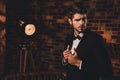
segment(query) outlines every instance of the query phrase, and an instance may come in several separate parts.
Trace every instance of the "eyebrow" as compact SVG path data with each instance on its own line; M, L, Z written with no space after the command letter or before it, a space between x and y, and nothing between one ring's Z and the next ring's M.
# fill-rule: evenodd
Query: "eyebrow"
M74 19L77 21L81 20L85 20L86 18L87 17L82 17L84 18Z

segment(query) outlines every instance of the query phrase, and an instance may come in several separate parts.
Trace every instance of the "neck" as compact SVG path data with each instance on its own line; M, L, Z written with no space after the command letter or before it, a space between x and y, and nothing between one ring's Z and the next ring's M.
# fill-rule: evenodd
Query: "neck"
M74 31L74 34L77 36L82 32Z

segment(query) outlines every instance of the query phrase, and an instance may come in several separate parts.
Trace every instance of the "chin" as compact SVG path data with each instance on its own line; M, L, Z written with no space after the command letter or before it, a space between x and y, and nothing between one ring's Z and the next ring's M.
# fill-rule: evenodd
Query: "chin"
M82 32L83 30L84 29L80 29L79 32Z
M81 30L77 32L79 33L83 32L81 31Z

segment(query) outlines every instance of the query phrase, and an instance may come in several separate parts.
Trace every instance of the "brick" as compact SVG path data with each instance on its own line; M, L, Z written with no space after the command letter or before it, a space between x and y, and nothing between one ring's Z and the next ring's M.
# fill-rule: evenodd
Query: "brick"
M36 9L32 11L31 9L27 9L26 8L26 12L33 12L28 14L23 12L25 9L22 9L20 4L19 7L21 9L17 9L18 4L14 5L13 5L9 8L8 13L9 24L7 27L7 40L8 38L7 48L9 49L7 55L8 62L7 65L8 65L7 72L9 73L16 72L19 66L17 66L18 60L18 54L16 54L18 49L17 47L19 43L23 41L24 37L19 37L22 35L18 35L17 27L17 19L22 16L24 16L28 17L28 20L32 17L33 20L36 20L33 22L37 23L37 31L35 35L34 34L34 39L30 40L32 45L32 52L34 55L36 64L39 69L38 71L47 71L51 70L56 71L54 70L61 71L62 69L58 62L60 62L60 56L63 49L64 42L66 35L72 31L72 29L67 22L67 18L64 18L65 14L64 15L64 10L68 8L73 2L77 2L76 3L81 1L84 3L88 10L88 27L92 30L98 33L103 36L105 36L105 39L109 39L108 38L111 40L107 40L107 43L114 43L115 45L115 46L112 46L112 48L113 54L118 53L120 48L116 48L120 45L120 38L119 33L120 35L119 27L120 29L119 18L119 0L74 0L44 0L41 1L37 0L39 5L38 4L39 9ZM37 19L33 19L35 18L32 16L37 16ZM107 31L112 33L107 33ZM30 5L30 2L27 3ZM15 6L16 8L15 10L14 8ZM109 37L107 36L108 34L109 36ZM118 44L117 47L116 44L117 44ZM36 14L31 14L34 13Z

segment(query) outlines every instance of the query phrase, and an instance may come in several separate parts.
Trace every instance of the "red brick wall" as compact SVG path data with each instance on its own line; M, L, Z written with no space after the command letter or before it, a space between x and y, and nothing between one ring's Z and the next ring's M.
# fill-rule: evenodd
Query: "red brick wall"
M4 55L5 49L6 45L5 47L6 43L6 38L5 36L6 32L5 27L6 18L5 13L6 15L5 6L5 1L4 0L0 0L0 77L1 77L4 71Z
M7 63L8 67L7 73L8 72L17 72L19 68L19 49L17 48L19 44L22 41L23 37L22 39L20 38L21 34L15 34L18 33L17 28L18 27L17 22L16 20L20 18L17 18L23 15L26 17L27 15L27 19L28 21L32 19L32 20L37 26L37 31L34 37L29 38L30 40L30 44L32 47L32 51L33 57L35 61L37 71L62 71L62 69L60 66L61 60L60 56L64 46L64 41L65 37L71 30L72 29L68 26L67 21L64 12L65 9L71 5L71 3L75 2L77 3L81 1L84 3L88 10L88 25L92 30L97 32L103 36L106 40L108 44L109 50L111 57L111 59L117 59L115 62L120 65L120 64L116 62L120 56L120 35L119 37L120 31L120 19L119 21L120 15L120 7L119 5L120 1L118 0L35 0L32 2L28 1L27 7L28 6L30 6L26 9L22 9L27 6L22 4L20 5L16 5L16 7L12 5L12 6L9 5L7 6L11 8L8 8L8 25L7 30L9 34L7 35L8 43L7 48L9 48L6 55L8 59ZM114 73L119 74L120 74L118 70ZM24 1L20 3L25 3ZM120 66L117 66L117 68L119 67L120 69ZM15 4L19 3L17 2L18 3L13 3ZM18 7L19 9L16 8Z

